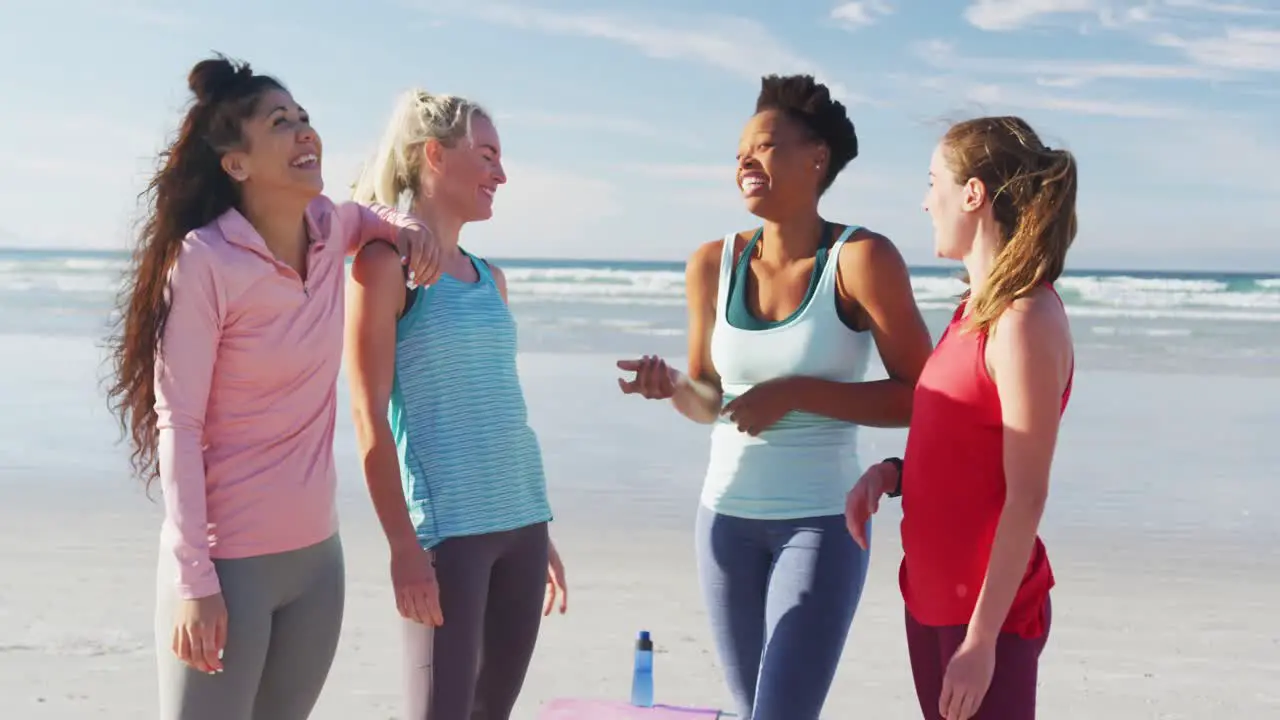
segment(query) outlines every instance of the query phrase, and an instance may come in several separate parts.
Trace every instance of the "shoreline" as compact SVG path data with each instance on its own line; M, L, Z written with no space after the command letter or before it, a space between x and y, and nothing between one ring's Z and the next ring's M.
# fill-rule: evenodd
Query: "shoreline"
M1206 269L1202 266L1196 269L1169 267L1138 269L1119 267L1091 266L1070 267L1064 273L1064 277L1086 276L1115 277L1119 276L1146 277L1176 276L1190 278L1222 277L1235 279L1264 278L1280 279L1280 267L1269 269L1227 267ZM505 257L491 256L495 264L512 263L520 265L539 265L576 264L606 266L620 264L630 266L649 266L655 269L669 269L674 266L684 267L688 257L670 259L648 258L547 256ZM128 260L132 251L127 245L116 249L104 248L63 246L22 246L0 245L0 254L62 256L89 256L97 258ZM963 269L959 264L925 263L909 264L909 270L918 270L933 274L959 274Z

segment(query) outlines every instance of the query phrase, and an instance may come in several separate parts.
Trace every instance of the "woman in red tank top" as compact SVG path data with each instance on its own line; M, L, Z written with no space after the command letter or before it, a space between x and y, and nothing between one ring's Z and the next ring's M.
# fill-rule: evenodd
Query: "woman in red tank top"
M1055 579L1038 533L1061 416L1069 398L1074 366L1073 346L1064 306L1053 288L1076 232L1077 165L1069 151L1047 148L1028 124L1017 117L985 117L953 125L933 152L925 209L932 217L938 256L963 262L970 287L921 374L914 393L913 412L904 459L891 458L869 469L848 496L846 511L850 532L863 545L866 524L883 494L903 501L901 586L906 606L907 638L918 699L926 719L1024 720L1034 718L1038 660L1050 630L1049 593Z

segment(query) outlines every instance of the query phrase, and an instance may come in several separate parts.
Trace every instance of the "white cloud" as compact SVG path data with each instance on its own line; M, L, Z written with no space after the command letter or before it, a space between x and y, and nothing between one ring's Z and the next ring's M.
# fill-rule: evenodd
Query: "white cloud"
M1162 105L1131 101L1091 98L1063 95L1041 94L1021 90L1013 91L1003 86L992 84L980 84L969 87L965 98L970 102L989 108L988 112L998 112L999 107L1049 110L1076 114L1133 119L1164 119L1182 116L1184 112L1177 108Z
M883 16L893 13L893 7L884 0L865 0L853 2L843 2L834 7L829 16L842 26L850 30L857 30L874 24Z
M1227 78L1228 74L1220 70L1192 64L1168 64L1089 60L1043 60L1026 58L974 57L958 54L951 43L935 40L918 43L914 48L916 55L933 67L940 69L1000 75L1033 75L1039 85L1050 87L1078 87L1095 80L1218 80Z
M975 0L964 10L964 16L969 23L978 28L990 31L1005 31L1018 29L1038 22L1047 16L1064 14L1097 13L1103 9L1097 0Z
M1259 7L1242 3L1214 2L1210 0L1164 0L1164 5L1171 8L1195 10L1207 13L1241 16L1269 16L1280 15L1280 10Z
M932 67L955 73L942 77L928 77L919 81L920 85L932 91L957 95L966 102L976 104L986 112L992 107L1050 110L1074 114L1123 118L1168 118L1183 115L1181 108L1135 100L1130 96L1120 99L1081 96L1070 91L1100 79L1180 79L1217 77L1221 74L1193 66L1136 63L967 57L956 53L952 44L936 40L919 43L914 49L918 56ZM998 83L970 81L976 75L1030 76L1040 89L1024 87L1014 89Z
M763 75L774 73L808 73L827 84L833 96L846 102L866 102L841 83L833 80L815 61L793 51L775 37L764 24L755 20L736 16L683 16L666 22L605 12L565 12L520 4L483 3L450 9L491 23L554 34L607 40L630 47L656 59L700 62L745 79L756 81Z
M1157 44L1182 50L1191 60L1203 66L1246 71L1280 71L1280 30L1247 28L1229 28L1222 36L1187 39L1169 34L1156 38Z

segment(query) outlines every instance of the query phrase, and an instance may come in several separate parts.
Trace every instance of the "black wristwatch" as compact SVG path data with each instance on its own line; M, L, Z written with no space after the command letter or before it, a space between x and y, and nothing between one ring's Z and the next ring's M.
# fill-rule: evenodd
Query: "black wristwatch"
M889 498L897 498L901 496L902 488L903 464L903 459L896 457L884 458L882 462L891 464L897 469L897 481L893 490L887 494Z

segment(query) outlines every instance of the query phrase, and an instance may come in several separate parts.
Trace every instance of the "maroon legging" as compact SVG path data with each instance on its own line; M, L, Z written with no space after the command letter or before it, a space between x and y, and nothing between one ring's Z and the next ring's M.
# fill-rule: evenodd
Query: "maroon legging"
M515 530L446 539L433 549L444 624L436 629L403 620L406 670L406 720L508 720L521 689L539 631L547 575L549 544L547 523L540 523Z
M1001 633L997 641L995 670L991 684L973 720L1034 720L1039 657L1047 642L1051 617L1049 604L1046 600L1045 617L1045 632L1038 638L1023 638L1013 633ZM932 627L919 624L907 611L906 628L909 653L918 700L925 720L941 720L939 705L945 671L948 663L965 638L967 626Z

